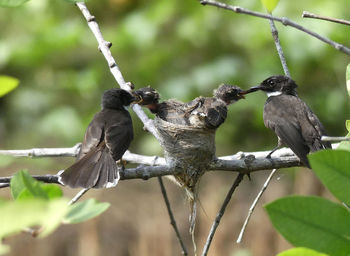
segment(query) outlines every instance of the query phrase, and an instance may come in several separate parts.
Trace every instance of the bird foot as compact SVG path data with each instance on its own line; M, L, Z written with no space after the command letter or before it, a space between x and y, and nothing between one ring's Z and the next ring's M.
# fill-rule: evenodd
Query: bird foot
M127 161L120 159L120 161L119 159L117 163L121 169L122 173L125 169L125 167L127 163Z

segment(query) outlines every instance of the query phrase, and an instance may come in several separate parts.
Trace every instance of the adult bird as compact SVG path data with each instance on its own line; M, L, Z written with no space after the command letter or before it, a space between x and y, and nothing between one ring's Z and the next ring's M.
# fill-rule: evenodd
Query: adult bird
M239 100L244 98L242 91L239 87L225 84L221 84L215 91L214 89L213 97L198 97L188 103L184 103L173 99L165 101L159 103L159 95L157 91L149 87L142 88L134 92L143 100L139 104L147 107L153 113L163 120L174 124L192 126L199 128L212 129L217 129L225 120L227 116L227 106Z
M259 90L265 91L268 97L265 103L264 108L263 117L265 126L273 130L278 137L278 145L266 156L270 158L272 153L284 144L288 146L299 158L302 163L310 169L310 165L307 156L310 152L314 152L319 150L331 148L331 144L328 142L322 142L321 137L327 133L321 122L304 101L299 98L296 91L297 85L291 78L281 75L276 75L268 78L258 85L250 88L247 93Z
M119 179L119 173L116 161L120 160L123 155L128 148L133 138L133 131L132 120L126 107L139 99L126 91L121 89L114 88L104 92L102 99L102 110L96 114L87 128L80 152L75 163L71 166L59 174L59 182L70 187L75 188L79 187L86 188L107 188L116 186Z

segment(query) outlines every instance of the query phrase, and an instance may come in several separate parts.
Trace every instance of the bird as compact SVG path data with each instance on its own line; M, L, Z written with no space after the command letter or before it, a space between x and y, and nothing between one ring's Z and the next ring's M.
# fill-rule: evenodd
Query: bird
M290 148L299 158L302 163L309 168L311 168L307 156L309 153L324 149L330 149L332 145L328 142L323 142L321 139L327 132L317 116L312 111L304 101L298 97L296 89L298 87L295 81L289 77L282 75L274 75L266 79L258 85L250 88L249 90L245 91L245 94L260 90L266 92L268 97L264 105L263 117L265 126L274 131L278 138L278 145L268 154L267 158L270 158L273 152L274 152L284 144Z
M64 185L74 188L107 188L116 186L119 179L119 173L116 161L120 160L123 155L128 148L133 138L133 130L132 119L126 107L140 99L136 96L131 94L125 90L117 88L107 90L103 93L101 106L102 110L95 115L87 128L81 148L75 163L63 171L59 172L59 182Z
M189 102L185 103L172 99L165 101L159 103L159 95L157 91L150 87L147 87L134 91L141 99L140 105L147 107L150 111L163 120L175 124L180 125L193 126L198 128L211 129L217 129L225 120L227 116L227 106L245 97L240 93L244 92L237 86L222 84L213 92L213 97L206 97L200 96Z

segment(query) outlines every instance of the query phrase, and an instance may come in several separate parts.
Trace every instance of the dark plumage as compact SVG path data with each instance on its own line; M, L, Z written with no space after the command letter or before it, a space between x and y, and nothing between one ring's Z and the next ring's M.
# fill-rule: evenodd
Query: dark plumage
M236 86L222 84L218 89L214 91L214 97L198 97L188 103L184 103L176 100L169 100L159 103L159 93L150 87L140 89L134 92L143 99L140 104L147 107L160 118L165 121L180 125L188 125L200 128L215 129L219 127L225 120L227 116L227 106L245 97L241 95L242 90Z
M86 131L82 146L76 162L60 174L59 180L63 185L67 185L73 188L79 187L86 188L93 188L112 187L116 185L119 179L119 174L116 161L119 160L128 148L133 138L133 130L132 121L129 112L124 108L137 99L125 90L115 88L105 91L102 98L102 110L94 116Z
M288 146L300 159L303 164L310 168L310 165L307 156L308 153L324 149L331 148L331 144L328 142L322 142L321 137L327 134L322 124L315 114L311 110L297 95L296 91L297 85L293 80L285 76L280 75L278 76L272 76L265 80L259 85L252 88L246 92L252 92L257 90L261 90L267 93L268 97L264 106L264 111L263 116L265 126L273 130L279 138L279 145L268 155L270 156L282 143Z

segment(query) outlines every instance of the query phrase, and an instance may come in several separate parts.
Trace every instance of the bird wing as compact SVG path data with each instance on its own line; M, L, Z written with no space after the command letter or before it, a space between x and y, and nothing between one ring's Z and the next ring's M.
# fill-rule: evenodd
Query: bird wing
M283 143L289 147L299 158L306 166L310 166L306 155L309 153L309 147L307 146L302 134L300 125L298 121L296 112L293 106L293 99L289 99L285 101L278 96L267 99L264 109L264 120L265 126L273 130ZM284 96L296 98L297 97L285 95ZM285 105L281 108L281 104ZM290 105L287 109L286 107Z
M332 148L331 143L329 142L325 142L321 141L321 137L327 134L327 133L324 127L318 118L307 105L306 103L302 101L302 102L304 106L304 110L302 114L305 116L306 121L310 123L310 125L308 126L303 126L303 135L306 140L306 141L312 152L324 149L331 148Z
M81 149L77 158L77 160L79 160L92 150L91 149L95 148L103 141L104 137L105 118L103 117L105 116L103 110L95 115L93 119L90 123L85 133L84 139L82 144Z
M206 116L205 120L207 128L214 129L218 128L226 119L227 115L227 107L225 103L221 101L219 101L214 98L208 98L208 104L204 103L205 108Z
M105 131L105 142L108 149L110 153L115 161L119 160L128 148L130 144L133 139L133 130L132 121L128 111L124 110L120 111L121 110L109 110L112 112L109 119L106 124Z

